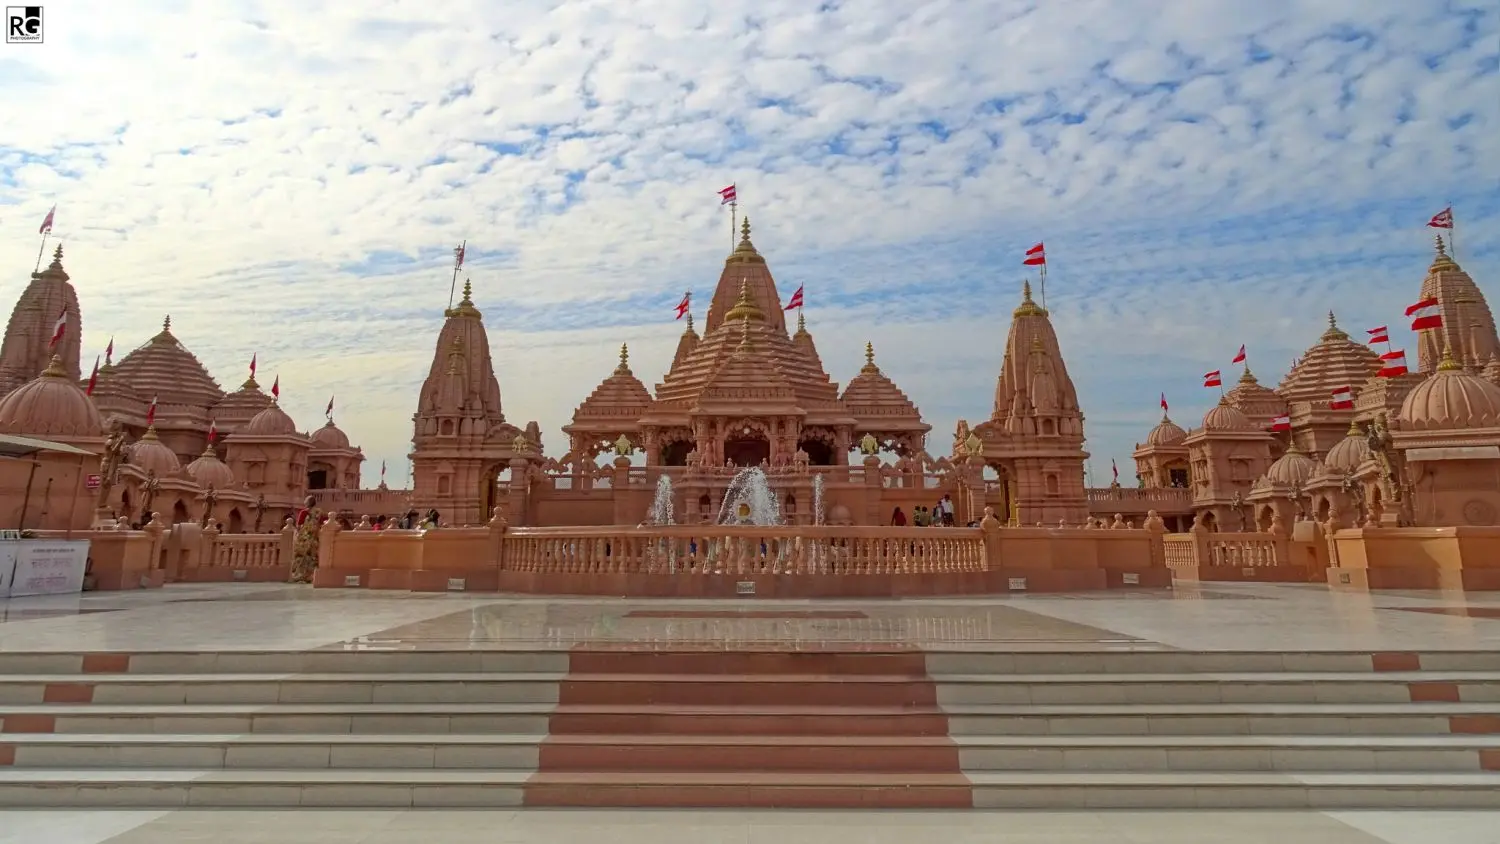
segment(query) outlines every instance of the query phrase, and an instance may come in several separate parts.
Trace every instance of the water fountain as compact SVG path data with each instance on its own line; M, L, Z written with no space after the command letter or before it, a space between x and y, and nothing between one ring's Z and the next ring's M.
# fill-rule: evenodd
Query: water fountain
M716 524L769 526L783 524L780 509L775 493L771 488L766 474L759 468L748 468L737 473L727 486Z
M674 513L674 496L672 483L669 477L663 473L658 479L652 504L648 512L649 522L655 525L670 525L675 524Z
M823 473L818 473L815 477L813 483L813 513L815 526L823 526L825 522L824 501L824 489L825 479Z

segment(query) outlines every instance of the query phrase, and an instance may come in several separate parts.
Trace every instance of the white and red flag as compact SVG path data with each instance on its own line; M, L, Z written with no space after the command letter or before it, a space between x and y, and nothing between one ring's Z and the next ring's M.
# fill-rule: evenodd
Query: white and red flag
M1167 414L1169 407L1163 391L1160 398L1160 406L1164 414Z
M211 420L209 430L208 428L207 440L210 445L216 441L218 433L215 420Z
M791 297L784 310L792 310L804 307L804 285L798 288Z
M1431 228L1446 229L1450 229L1454 228L1454 219L1451 205L1436 214L1429 221L1427 226Z
M270 390L273 399L279 399L280 390L279 389L279 374L274 379L271 391Z
M732 184L718 191L718 194L721 198L721 205L737 203L737 189L735 184Z
M331 421L334 405L335 396L331 396L325 410L325 417Z
M1351 387L1346 386L1333 389L1329 408L1339 410L1354 408L1354 398Z
M1205 373L1203 386L1206 388L1222 386L1221 373L1220 369Z
M56 206L54 205L45 216L39 228L39 234L45 234L52 231L54 221Z
M464 262L466 251L466 240L464 243L454 249L455 261L455 270L458 270L462 268Z
M87 396L91 396L96 388L100 362L96 355L96 360L85 391Z
M1377 374L1380 377L1394 377L1407 374L1409 371L1404 350L1394 350L1380 355L1381 367Z
M1232 361L1232 363L1237 364L1245 363L1247 359L1246 345L1242 344Z
M1115 459L1112 457L1111 463L1112 467L1113 481L1118 485L1119 477L1119 473L1117 464Z
M1271 432L1286 432L1291 430L1291 423L1289 415L1284 414L1273 417L1270 428Z
M155 418L157 406L157 396L154 394L150 404L148 407L145 418L147 428L153 427Z
M252 359L249 365L249 374L251 379L253 380L255 376L257 368L258 352L252 354Z
M67 323L67 312L65 307L55 322L53 332L49 342L49 349L55 346L62 338L66 331Z
M691 291L685 293L683 298L680 303L676 306L676 319L680 320L689 313L690 309L691 295Z
M1023 265L1030 266L1044 266L1047 264L1045 251L1044 242L1039 242L1026 251Z
M1435 297L1428 297L1408 307L1405 312L1406 316L1411 318L1411 330L1416 331L1440 328L1443 324L1439 299Z
M1386 343L1390 342L1389 337L1388 326L1383 325L1378 327L1366 330L1369 337L1367 344Z

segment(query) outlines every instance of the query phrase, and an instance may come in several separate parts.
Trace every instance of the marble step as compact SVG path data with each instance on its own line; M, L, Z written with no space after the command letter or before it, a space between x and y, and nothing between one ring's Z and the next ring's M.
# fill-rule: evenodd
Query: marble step
M899 705L1166 703L1309 703L1500 702L1500 672L1466 671L1355 673L1314 672L1161 674L947 675L931 680L900 676L862 675L675 675L516 673L119 674L80 676L48 674L0 675L0 705L54 703L150 704L243 703L526 703L628 704Z
M1142 650L1074 651L1068 649L987 652L983 651L901 650L881 652L850 645L850 650L808 651L639 651L600 649L471 650L399 651L392 645L355 643L348 650L290 651L0 653L0 676L15 674L320 673L420 672L564 672L575 669L587 672L602 666L609 671L633 673L757 673L779 665L780 669L829 673L829 663L840 673L891 673L891 664L903 665L901 673L918 674L910 663L920 659L927 673L937 676L959 674L1114 674L1266 672L1500 671L1500 651L1430 651L1418 653L1372 653L1368 651L1263 652Z
M388 770L211 770L200 769L42 770L0 768L0 806L15 808L354 808L566 806L570 807L955 808L965 807L1025 809L1253 808L1300 809L1500 809L1500 773L1410 773L1022 772L959 774L814 774L781 772L563 773L532 774L524 771Z
M1500 733L1500 704L1435 702L1396 704L1277 704L1255 703L1057 705L954 705L939 707L600 705L558 705L535 703L426 703L193 704L189 705L57 704L0 706L0 734L57 733L111 734L196 733L219 734L265 733L270 734L342 733L396 735L466 733L492 734L717 735L1277 735L1427 735Z
M1140 771L1475 771L1500 769L1500 736L1255 736L1046 736L1026 737L968 736L951 739L940 736L573 736L448 734L392 736L342 734L274 735L120 735L20 734L0 740L0 763L18 768L311 769L411 768L424 769L531 769L583 771L757 770L810 771L1013 771L1017 770Z

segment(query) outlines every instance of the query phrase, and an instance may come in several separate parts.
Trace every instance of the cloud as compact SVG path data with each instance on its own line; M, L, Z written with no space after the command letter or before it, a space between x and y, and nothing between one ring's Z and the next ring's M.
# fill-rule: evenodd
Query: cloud
M666 369L678 335L669 308L687 287L707 294L729 245L729 224L713 193L734 180L784 293L806 283L809 323L833 377L852 378L870 338L882 365L928 414L943 447L956 419L986 416L1022 274L1018 252L1044 238L1053 262L1048 301L1082 397L1098 477L1154 424L1162 390L1184 424L1209 405L1197 379L1245 342L1262 381L1272 381L1321 331L1330 307L1350 329L1388 322L1413 298L1431 251L1425 218L1451 201L1460 219L1459 259L1485 287L1500 273L1500 13L1481 0L1420 4L1396 0L930 2L769 0L455 3L142 2L48 3L45 46L7 45L0 57L0 261L17 289L36 254L35 225L55 201L68 266L83 299L86 349L145 341L167 311L180 338L230 387L255 351L263 372L280 371L288 408L307 426L336 392L341 423L368 452L367 483L384 459L402 467L414 404L448 297L450 247L466 237L478 305L486 312L508 416L539 421L554 452L573 407L613 368L618 342L631 342L633 369L650 384Z

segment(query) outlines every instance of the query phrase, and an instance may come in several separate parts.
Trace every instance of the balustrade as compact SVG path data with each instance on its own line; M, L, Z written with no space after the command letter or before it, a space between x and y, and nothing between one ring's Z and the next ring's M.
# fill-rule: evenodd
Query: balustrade
M230 534L217 536L213 541L209 566L233 569L272 568L290 564L290 560L283 560L282 556L285 540L281 533L267 534Z

